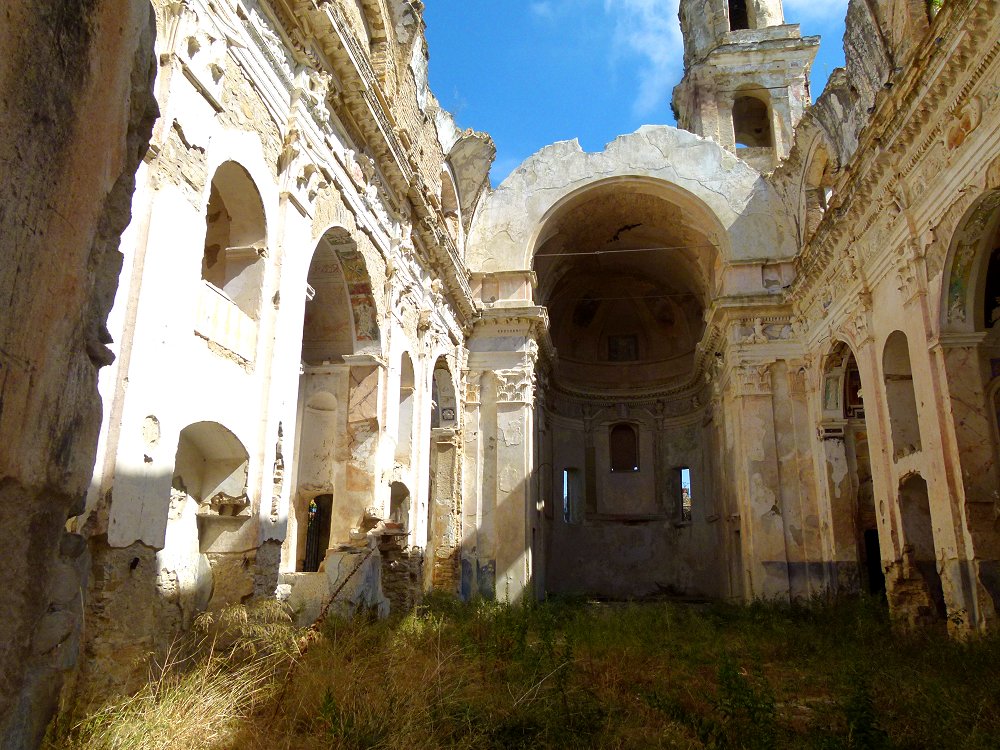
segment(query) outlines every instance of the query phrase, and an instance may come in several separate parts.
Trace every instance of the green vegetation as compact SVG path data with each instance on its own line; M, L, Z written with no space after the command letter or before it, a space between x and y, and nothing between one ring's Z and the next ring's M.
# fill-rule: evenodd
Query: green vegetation
M273 607L238 609L201 624L195 657L167 665L140 694L81 720L54 727L49 747L77 750L227 749L496 748L815 748L819 750L905 748L1000 748L1000 638L956 642L938 634L893 632L881 604L868 600L788 606L773 605L599 604L578 600L519 607L487 602L464 605L446 597L432 597L419 612L387 622L329 621L310 639L303 639Z

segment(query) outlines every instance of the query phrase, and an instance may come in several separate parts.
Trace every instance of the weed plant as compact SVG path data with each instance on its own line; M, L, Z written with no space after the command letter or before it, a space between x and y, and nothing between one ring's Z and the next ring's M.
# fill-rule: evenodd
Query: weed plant
M492 748L711 748L851 750L1000 748L1000 638L988 637L960 642L935 633L899 633L891 627L882 603L868 599L788 605L759 602L748 605L656 603L618 604L565 599L521 606L482 601L465 604L434 594L415 612L383 622L328 620L303 654L286 619L238 609L210 624L191 658L164 666L137 697L114 704L50 737L50 746L71 750L207 748L253 750Z

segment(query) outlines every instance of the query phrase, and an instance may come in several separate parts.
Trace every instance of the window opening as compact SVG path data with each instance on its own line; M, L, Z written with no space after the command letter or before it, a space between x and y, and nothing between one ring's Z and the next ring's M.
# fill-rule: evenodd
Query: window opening
M692 510L693 504L691 482L691 473L689 467L683 467L678 470L680 481L680 520L686 522L692 522Z
M609 435L609 440L612 472L639 472L639 461L638 438L635 428L630 424L618 424L611 427Z
M988 329L994 327L1000 319L1000 246L992 250L988 263L985 285L984 308L984 326Z
M326 494L314 498L309 502L305 558L303 564L302 572L318 572L320 564L324 558L329 539L332 510L332 495Z
M852 355L847 366L845 381L845 394L844 398L845 410L845 417L849 419L858 418L865 418L864 405L861 382L860 373Z
M769 113L767 104L753 96L739 96L734 99L732 113L735 141L737 147L748 147L752 148L771 147L772 143Z
M563 472L562 486L563 502L563 521L568 524L577 524L583 521L583 489L579 470L575 468L566 468Z
M632 333L628 335L613 335L608 337L608 361L615 362L636 361L639 359L638 354L638 337Z
M749 24L746 0L728 0L729 12L730 30L734 30L749 29Z
M263 205L252 179L245 169L233 162L226 162L217 171L211 183L210 196L206 214L206 233L201 272L202 279L210 284L250 317L257 320L259 314L266 250Z

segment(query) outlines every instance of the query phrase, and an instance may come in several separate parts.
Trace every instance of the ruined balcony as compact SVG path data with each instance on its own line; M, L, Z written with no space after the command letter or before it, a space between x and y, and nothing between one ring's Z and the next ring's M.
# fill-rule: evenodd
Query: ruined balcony
M208 281L203 281L199 293L195 326L195 333L233 353L248 363L253 362L256 350L257 322L241 309L237 305L226 293Z

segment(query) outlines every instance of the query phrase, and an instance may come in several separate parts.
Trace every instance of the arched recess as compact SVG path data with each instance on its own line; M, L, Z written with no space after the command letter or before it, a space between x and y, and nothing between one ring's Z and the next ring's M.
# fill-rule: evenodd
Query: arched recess
M1000 223L1000 191L994 178L991 189L978 198L968 209L954 232L944 266L939 312L940 344L938 355L945 371L948 406L957 452L951 474L956 493L964 502L961 516L973 544L968 552L976 582L976 598L981 604L969 602L970 619L976 627L984 628L1000 609L1000 585L992 571L1000 567L1000 531L991 509L1000 480L1000 414L997 395L1000 390ZM1000 175L999 159L988 173Z
M886 509L885 501L876 502L861 374L853 351L845 342L836 342L825 360L821 393L823 418L819 431L823 439L824 455L831 516L829 523L833 556L837 566L831 586L835 591L848 592L864 590L873 595L885 594L885 582L879 533L879 508Z
M233 548L233 521L249 517L250 503L247 493L249 456L241 441L230 430L215 422L198 422L185 427L179 435L170 495L164 547L157 555L159 586L167 600L179 606L183 626L187 627L199 612L239 601L253 590L252 567L243 566L243 544Z
M399 404L398 409L395 460L404 465L410 465L412 454L412 439L414 427L414 410L416 390L413 364L409 354L405 352L401 355L400 367Z
M406 531L410 531L410 520L411 498L409 489L403 482L395 481L390 484L390 496L389 519L391 523L398 524L401 529Z
M899 506L903 535L903 556L902 581L897 581L890 591L895 598L914 596L908 589L917 586L919 600L915 608L911 601L900 603L916 622L942 621L947 615L942 583L938 567L931 510L926 481L918 474L908 474L901 480L899 488Z
M599 181L559 202L537 231L533 254L537 300L547 308L554 354L543 361L538 397L544 411L534 441L549 473L547 507L564 507L564 514L552 514L551 533L537 535L544 555L547 590L622 598L644 596L668 586L680 593L721 594L726 573L713 563L719 556L717 526L709 529L705 519L713 513L702 506L689 522L683 519L682 474L708 499L712 480L706 470L709 438L701 412L708 400L698 347L705 334L705 311L718 291L717 275L725 232L703 202L677 187L637 178ZM623 546L642 551L643 565L621 552ZM662 534L662 529L686 527L684 534Z
M921 450L920 427L907 337L903 332L897 330L890 334L886 341L883 351L882 366L890 424L893 452L895 459Z
M260 315L267 244L267 232L263 205L259 191L247 170L233 160L221 164L212 177L206 216L206 232L201 271L202 279L251 319L258 320Z
M297 416L294 485L284 553L284 568L308 572L318 568L312 546L318 545L321 559L332 544L348 541L350 530L374 499L374 449L378 433L377 407L378 363L372 356L381 353L381 337L370 278L363 256L349 230L334 226L322 234L312 255L303 291L304 305Z

